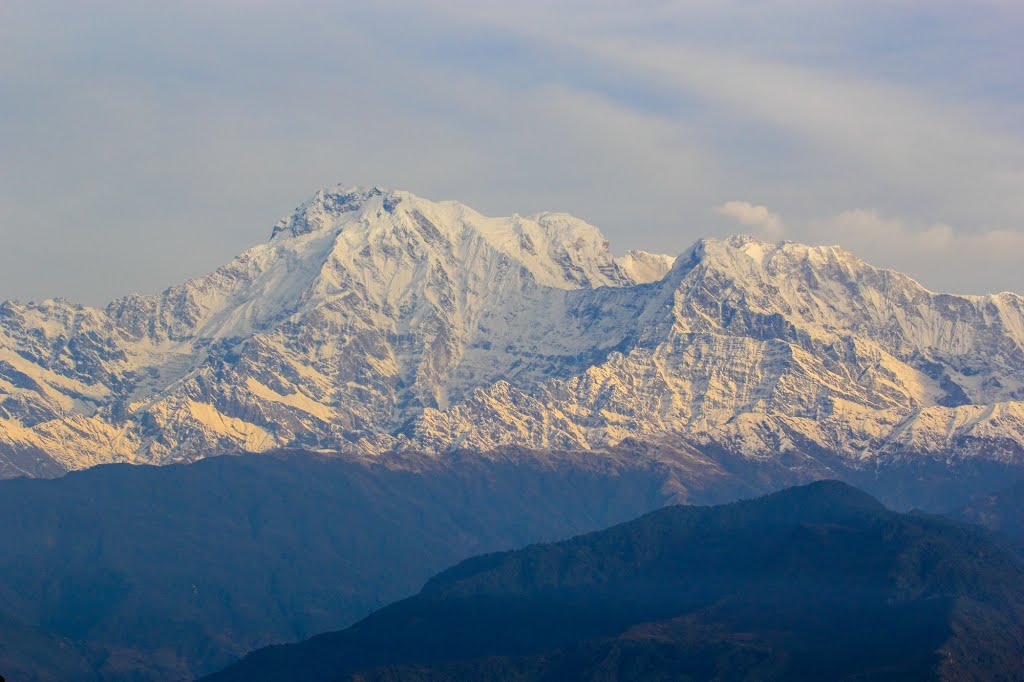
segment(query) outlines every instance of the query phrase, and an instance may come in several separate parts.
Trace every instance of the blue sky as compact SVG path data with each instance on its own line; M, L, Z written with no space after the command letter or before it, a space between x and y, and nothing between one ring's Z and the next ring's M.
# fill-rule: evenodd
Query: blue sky
M565 209L601 227L619 254L629 247L677 253L700 237L742 232L815 243L839 243L878 265L907 271L932 289L974 293L1024 289L1024 17L1021 2L729 0L674 2L411 2L400 0L369 2L62 2L7 0L0 10L0 299L62 295L96 305L128 291L154 291L214 268L269 234L272 223L320 186L338 182L395 186L431 198L455 198L491 215Z

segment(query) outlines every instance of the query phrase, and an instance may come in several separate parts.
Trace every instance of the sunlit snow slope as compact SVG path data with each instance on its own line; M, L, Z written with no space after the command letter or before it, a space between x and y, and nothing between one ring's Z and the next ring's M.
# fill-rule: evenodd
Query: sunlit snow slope
M975 297L931 293L906 276L874 268L839 248L763 243L747 237L701 241L678 258L633 251L616 260L598 229L563 213L490 219L457 202L431 202L401 191L342 187L321 191L274 227L272 237L215 272L153 296L129 295L99 310L59 301L0 304L0 475L48 475L110 461L166 463L226 452L262 451L282 447L379 453L401 448L437 453L455 447L488 450L505 445L581 450L609 447L629 436L653 438L665 433L759 457L811 446L856 460L941 452L1005 460L1024 460L1024 298L1015 294Z

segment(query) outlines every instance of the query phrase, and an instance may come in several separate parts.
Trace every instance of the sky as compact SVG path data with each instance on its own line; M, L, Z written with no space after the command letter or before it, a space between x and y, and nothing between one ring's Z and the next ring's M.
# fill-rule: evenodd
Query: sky
M273 224L320 187L338 183L395 187L432 199L457 199L490 216L565 210L601 228L618 255L632 248L677 254L700 238L740 233L819 244L840 244L873 264L906 272L933 290L972 294L1024 289L1024 2L995 0L760 0L519 0L515 3L459 0L349 2L6 0L0 3L0 298L37 299L60 296L96 306L128 292L154 292L222 265L245 248L268 238Z

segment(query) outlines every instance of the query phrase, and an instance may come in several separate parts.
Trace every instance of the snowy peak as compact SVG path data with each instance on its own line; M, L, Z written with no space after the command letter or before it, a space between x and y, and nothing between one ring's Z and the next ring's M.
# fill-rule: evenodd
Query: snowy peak
M701 263L719 269L750 273L763 270L767 273L791 272L803 268L831 268L842 269L849 273L864 269L876 270L840 246L812 246L790 241L768 242L749 235L735 235L721 239L703 239L694 244L680 260Z
M320 190L275 226L270 241L247 250L217 271L171 288L157 296L131 295L111 303L107 310L119 327L136 336L171 339L244 337L270 328L336 298L355 295L382 310L406 307L439 297L451 302L495 295L500 290L537 286L563 290L635 284L635 280L613 260L604 236L593 226L565 214L545 213L530 217L489 218L455 201L433 202L407 192L382 188L340 187Z
M741 299L745 305L763 305L763 309L781 313L813 317L815 322L830 325L846 325L851 321L846 316L852 312L869 316L879 323L890 319L895 311L923 303L931 307L942 301L963 309L977 309L994 302L997 296L960 296L931 292L910 277L901 273L872 266L839 246L811 246L788 241L768 243L749 236L736 236L730 238L701 240L677 260L669 279L679 287L686 278L717 281L722 294ZM1009 294L1007 300L1020 300L1019 296Z
M905 295L948 295L971 300L991 297L944 294L929 291L908 275L895 271L873 266L841 246L835 245L809 245L791 241L767 242L748 235L737 235L722 239L701 239L678 259L679 263L701 264L720 271L751 276L777 278L799 275L830 278L835 277L851 282L860 282L872 286L884 287L893 292L901 292ZM1010 297L1020 297L1009 293Z
M597 228L565 213L543 213L526 217L515 215L504 218L487 217L460 203L452 201L432 202L408 192L378 188L340 187L322 189L274 227L271 243L315 234L352 232L341 241L353 245L361 242L363 247L384 243L418 253L440 249L460 255L484 246L495 254L510 258L529 271L538 284L563 289L632 285L636 281L612 258L607 241Z
M271 239L294 237L315 232L338 229L348 222L366 219L370 216L382 212L393 213L396 206L405 198L413 197L409 193L377 187L366 188L357 186L339 186L332 189L321 188L309 199L298 206L293 213L276 224L272 232Z

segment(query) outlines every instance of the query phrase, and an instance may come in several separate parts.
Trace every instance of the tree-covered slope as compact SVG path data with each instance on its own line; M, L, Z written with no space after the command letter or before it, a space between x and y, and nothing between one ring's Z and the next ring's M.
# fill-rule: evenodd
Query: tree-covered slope
M345 631L321 635L301 644L260 650L210 680L214 682L270 680L567 679L636 680L659 679L1017 679L1024 674L1024 564L979 529L934 517L893 513L866 494L839 482L821 482L756 499L717 507L670 507L609 529L566 541L469 559L430 580L419 595L387 607Z

